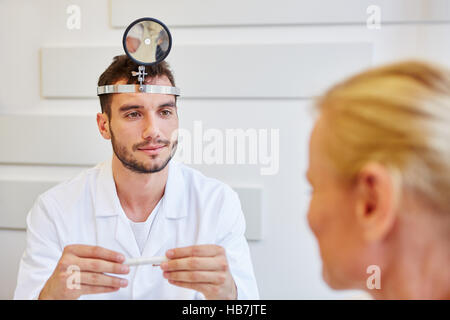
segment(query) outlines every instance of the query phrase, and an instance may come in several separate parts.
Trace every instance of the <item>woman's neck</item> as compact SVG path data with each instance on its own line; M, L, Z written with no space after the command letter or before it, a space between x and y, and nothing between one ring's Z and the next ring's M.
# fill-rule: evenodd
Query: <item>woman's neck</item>
M390 243L386 245L390 252L381 275L381 289L367 290L376 299L450 299L450 250L448 246L448 241L441 225L431 216L427 214L415 214L406 219L402 219L402 227L398 227L395 238L389 240Z

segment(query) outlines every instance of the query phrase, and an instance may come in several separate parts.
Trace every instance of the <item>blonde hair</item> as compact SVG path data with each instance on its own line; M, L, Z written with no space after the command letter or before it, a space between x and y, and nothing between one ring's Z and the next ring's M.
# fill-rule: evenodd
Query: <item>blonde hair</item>
M352 180L366 163L373 161L382 164L390 169L397 184L409 187L421 193L434 205L445 211L450 212L450 71L444 67L418 61L406 61L368 70L334 86L318 100L317 105L327 121L327 137L324 147L340 175L347 180Z

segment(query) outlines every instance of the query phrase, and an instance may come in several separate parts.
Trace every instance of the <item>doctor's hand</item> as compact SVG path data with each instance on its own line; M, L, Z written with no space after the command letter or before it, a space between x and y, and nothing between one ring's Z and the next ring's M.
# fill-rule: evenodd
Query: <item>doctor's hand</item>
M78 299L81 295L113 292L127 286L127 280L112 276L106 275L103 273L122 274L127 274L129 271L129 266L121 264L126 258L121 254L98 246L78 245L70 245L65 247L61 257L53 273L46 283L39 296L39 299Z
M204 295L206 299L237 299L237 291L235 283L230 272L224 248L216 245L198 245L188 247L171 249L166 252L166 256L170 260L161 264L161 269L164 271L163 276L172 284L178 286L195 290L200 292Z

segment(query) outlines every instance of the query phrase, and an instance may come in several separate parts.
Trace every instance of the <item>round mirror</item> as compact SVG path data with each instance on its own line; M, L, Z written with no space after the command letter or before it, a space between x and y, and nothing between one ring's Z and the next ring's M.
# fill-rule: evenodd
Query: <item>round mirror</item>
M168 28L163 23L156 19L150 18L141 18L131 23L125 31L123 38L123 45L126 55L135 62L141 65L150 65L158 63L164 60L168 55L171 49L172 39Z

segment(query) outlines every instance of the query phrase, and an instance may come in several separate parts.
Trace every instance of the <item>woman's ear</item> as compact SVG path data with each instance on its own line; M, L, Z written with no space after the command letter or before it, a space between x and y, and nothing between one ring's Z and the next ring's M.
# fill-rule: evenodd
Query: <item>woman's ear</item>
M97 113L97 123L99 130L101 134L105 139L110 140L111 138L109 125L108 116L104 113Z
M357 177L356 210L355 209L356 221L361 228L363 239L369 242L378 241L384 239L394 225L397 212L395 195L396 197L396 193L394 179L389 170L381 164L375 163L367 163L360 171Z

